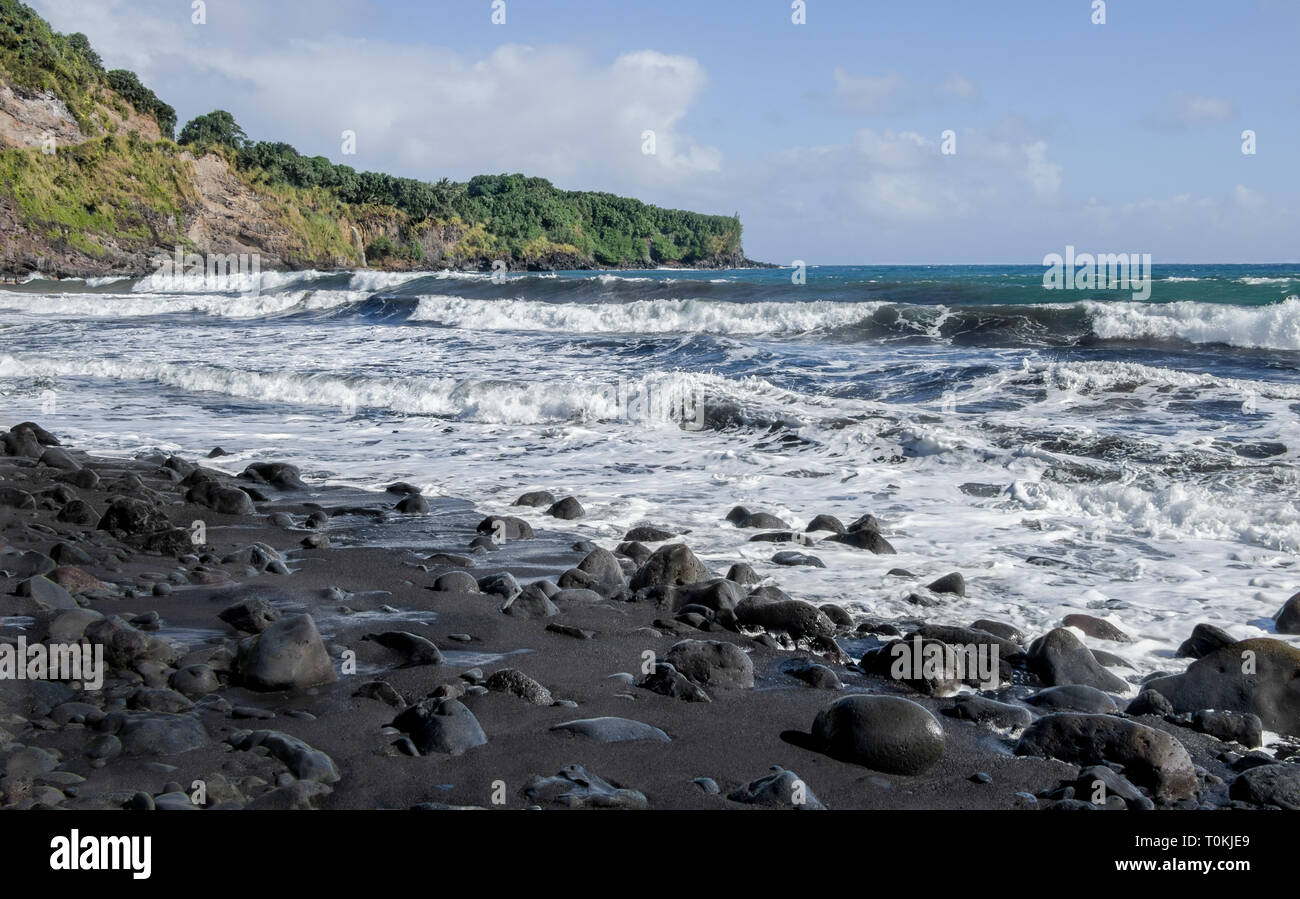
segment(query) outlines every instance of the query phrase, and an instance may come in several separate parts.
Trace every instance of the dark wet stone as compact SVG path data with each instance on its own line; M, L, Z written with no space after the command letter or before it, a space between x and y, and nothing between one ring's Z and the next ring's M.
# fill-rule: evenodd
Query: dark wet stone
M701 687L752 688L754 684L753 664L748 655L735 644L720 641L684 640L671 647L666 659L676 670Z
M660 546L638 570L631 580L630 587L634 592L649 587L670 585L677 586L697 583L701 581L708 580L711 576L707 569L687 546L679 543Z
M661 729L639 721L618 717L599 717L595 718L574 720L553 725L549 730L566 732L587 738L599 743L612 743L645 741L667 743L672 739Z
M521 791L523 796L532 803L541 805L554 804L569 808L616 808L639 809L649 808L645 795L635 790L624 789L610 783L579 765L568 765L553 777L533 776Z
M575 520L586 516L586 511L578 500L574 496L569 496L554 503L546 510L546 514L561 520Z
M1172 802L1197 797L1198 780L1193 763L1185 748L1170 734L1133 721L1108 715L1058 713L1041 718L1028 727L1015 748L1016 754L1046 757L1083 765L1096 765L1114 762L1123 765L1126 776L1135 783L1151 790L1158 800Z
M769 774L736 788L727 797L730 801L770 808L790 808L798 810L825 810L825 806L795 772L774 766L773 773Z
M1088 636L1098 639L1125 643L1132 642L1132 638L1113 624L1103 619L1089 615L1076 613L1065 616L1062 623L1062 627L1072 627L1076 628Z
M1125 692L1129 686L1127 682L1106 670L1072 632L1063 628L1057 628L1034 641L1027 650L1027 666L1047 685L1082 684L1109 692Z
M909 700L895 696L856 694L840 698L818 713L812 728L813 739L827 755L840 760L857 764L890 774L913 775L922 773L934 765L943 754L945 746L944 727L927 709Z
M457 756L477 746L485 745L488 740L477 719L467 707L455 699L433 699L424 701L405 710L394 719L392 726L409 735L421 754L439 753Z
M671 663L657 662L653 673L646 675L637 685L649 691L691 702L711 702L707 693L680 673Z

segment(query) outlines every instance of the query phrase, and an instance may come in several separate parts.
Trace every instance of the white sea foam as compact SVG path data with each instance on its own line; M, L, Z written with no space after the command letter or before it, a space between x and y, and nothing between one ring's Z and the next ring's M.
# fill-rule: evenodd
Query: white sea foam
M450 296L423 296L411 319L471 330L504 331L554 331L583 334L604 333L695 333L753 335L797 334L838 327L860 321L882 305L878 303L845 303L825 301L736 303L686 299L642 300L617 304L550 303L523 299L484 300Z
M1088 302L1086 307L1091 317L1093 331L1100 337L1108 339L1177 339L1195 343L1220 343L1238 347L1289 350L1300 350L1300 297L1293 296L1280 303L1255 307L1232 306L1184 301L1166 304Z

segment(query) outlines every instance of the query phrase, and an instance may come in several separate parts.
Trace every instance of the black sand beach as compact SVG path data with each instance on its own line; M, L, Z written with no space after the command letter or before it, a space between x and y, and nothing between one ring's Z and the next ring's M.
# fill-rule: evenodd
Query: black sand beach
M892 621L802 602L771 584L746 584L743 571L707 571L689 552L690 536L647 531L618 546L577 545L545 503L496 524L465 502L403 492L369 493L303 483L291 464L255 464L239 475L218 471L222 459L106 459L56 445L57 436L27 422L3 435L8 455L0 456L0 643L103 643L108 672L100 691L45 679L0 684L0 804L7 808L525 808L529 807L959 809L1300 807L1300 766L1291 761L1300 727L1300 652L1265 638L1224 646L1203 629L1191 672L1143 690L1106 665L1105 640L1066 629L1020 636L991 622L927 629L927 609L961 604L960 583L923 585ZM881 666L892 640L919 632L926 641L999 647L1000 683L990 691L933 678L899 681ZM840 537L869 551L887 546L889 524L871 519ZM804 551L834 531L817 531L774 550ZM1256 670L1241 681L1230 666L1245 651L1256 659ZM672 531L672 509L661 509L658 524ZM737 528L738 546L760 531ZM1107 636L1082 617L1074 625Z

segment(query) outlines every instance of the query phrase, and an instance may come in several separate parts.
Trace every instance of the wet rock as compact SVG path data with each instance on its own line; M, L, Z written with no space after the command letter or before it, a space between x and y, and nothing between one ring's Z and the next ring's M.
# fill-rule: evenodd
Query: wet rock
M552 777L534 776L520 792L530 802L538 805L553 804L569 808L609 808L642 809L648 808L646 797L640 792L622 788L610 783L579 765L569 765Z
M66 449L58 447L51 447L44 450L41 454L38 461L40 465L64 471L77 471L83 467Z
M818 636L829 637L834 635L835 626L823 612L811 603L798 599L767 601L757 599L751 595L736 606L736 618L743 626L760 627L770 632L789 634L792 639L799 640Z
M1130 716L1153 715L1163 716L1172 714L1174 710L1169 700L1157 691L1149 689L1143 689L1128 705L1124 712Z
M42 748L28 746L17 749L7 754L0 754L0 777L9 777L25 780L33 779L38 775L52 771L60 764L59 757Z
M727 797L730 801L770 808L792 808L798 810L825 810L825 806L795 772L774 766L772 773L736 788Z
M1291 635L1300 634L1300 592L1287 599L1275 617L1275 625L1278 633Z
M627 558L632 564L631 573L635 573L635 569L645 563L652 554L651 549L638 541L621 542L615 549L616 554Z
M221 685L214 670L208 664L195 664L178 669L169 677L169 683L172 689L188 697L193 698L213 693L219 690Z
M527 521L513 516L489 516L480 522L476 529L477 533L489 537L498 543L506 541L529 539L534 537L534 530Z
M535 680L517 669L506 668L496 671L485 680L484 685L491 692L502 693L522 699L531 704L549 706L554 702L551 692Z
M257 747L264 747L270 755L283 763L297 780L328 784L340 782L341 777L335 764L329 755L312 747L300 739L278 731L268 730L260 730L251 732L243 732L232 735L228 742L237 750L247 751Z
M554 503L546 510L546 514L561 520L575 520L586 516L586 511L575 497L569 496Z
M438 592L480 594L479 584L472 575L464 571L452 571L439 576L432 585L432 589Z
M469 568L473 567L474 563L470 557L457 554L447 553L435 553L425 558L425 562L431 566L438 566L458 568Z
M241 478L269 485L281 491L304 490L308 487L301 479L299 469L295 466L286 463L273 462L269 463L252 463L240 474Z
M486 576L478 580L479 591L485 594L499 596L508 601L519 595L522 590L517 580L507 571Z
M101 723L101 728L116 735L122 746L123 754L135 757L154 757L175 755L201 748L208 743L207 733L202 724L196 717L186 714L171 714L142 711L111 712Z
M622 587L624 581L623 570L616 557L606 549L596 548L589 552L579 564L577 569L591 576L597 584L607 587Z
M1263 739L1263 725L1258 716L1248 713L1206 709L1197 711L1192 718L1191 724L1195 730L1208 734L1226 742L1237 742L1248 748L1262 747Z
M659 728L631 719L616 717L599 717L595 718L574 720L553 725L549 730L565 732L591 739L599 743L611 743L644 741L666 743L671 742L671 738Z
M748 586L760 584L763 579L752 567L749 563L741 562L732 564L727 573L726 579L742 586Z
M427 501L422 495L415 493L403 497L394 507L396 511L402 514L419 515L426 515L429 511L429 506Z
M128 708L154 712L179 713L192 710L194 706L193 702L175 690L164 688L141 687L136 689L128 699Z
M843 684L838 675L829 667L806 658L797 658L781 663L780 670L784 673L801 681L812 687L820 689L838 690L843 688Z
M1215 709L1251 713L1258 716L1267 729L1287 734L1300 735L1300 691L1295 688L1300 679L1300 650L1272 638L1254 638L1222 647L1194 661L1183 674L1154 679L1145 686L1166 696L1175 712L1193 713L1202 709Z
M49 624L46 639L52 643L75 643L84 638L87 627L97 621L103 620L104 616L99 612L87 609L76 609L60 613L54 616Z
M1021 729L1028 726L1033 719L1032 713L1022 707L997 701L977 694L963 694L954 698L954 704L952 708L945 710L945 714L961 720L967 720L1001 729Z
M1100 714L1110 714L1118 711L1116 703L1109 695L1095 688L1079 684L1058 685L1040 691L1026 701L1032 706L1055 711L1071 711Z
M720 641L684 640L670 648L666 661L684 676L701 687L750 688L754 686L753 663L745 652L734 644Z
M678 534L671 530L653 525L639 525L629 530L623 537L624 541L649 543L662 542L671 539Z
M229 606L218 614L218 618L238 631L251 634L260 634L280 618L280 612L265 599L253 597L241 600Z
M1114 762L1123 765L1125 774L1133 783L1149 788L1158 800L1169 803L1196 798L1198 783L1195 767L1185 748L1170 734L1133 721L1106 715L1070 713L1057 713L1040 719L1028 727L1015 748L1017 754L1051 758L1082 765L1098 765Z
M1117 797L1123 801L1125 808L1137 810L1153 810L1155 805L1138 788L1121 774L1104 765L1096 765L1083 768L1072 786L1076 795L1092 796L1097 793L1100 787L1104 795Z
M131 667L136 661L148 657L153 647L150 636L133 627L118 615L91 622L85 629L85 637L93 643L104 645L104 661L110 668L125 669Z
M556 497L548 491L531 491L522 495L511 504L515 506L524 506L537 508L553 505L556 501Z
M378 700L398 709L406 707L406 702L392 685L384 681L373 681L362 685L353 695Z
M560 609L546 594L541 588L534 584L530 584L526 587L515 597L506 601L500 610L505 614L510 616L531 619L542 619L554 617L560 614Z
M838 534L843 534L847 533L847 529L843 523L837 518L833 516L824 514L819 514L813 518L805 528L805 532L829 531Z
M404 711L395 718L391 725L409 736L421 754L440 753L458 756L473 748L488 743L487 737L477 719L469 709L456 699L434 700L424 701Z
M746 529L752 529L771 530L775 529L788 530L790 526L786 521L774 515L763 512L754 512L734 522L736 527Z
M88 503L79 499L74 499L61 509L56 517L59 522L88 526L97 524L104 517Z
M1089 615L1076 613L1065 616L1062 623L1062 627L1072 627L1078 629L1086 635L1097 639L1127 643L1133 641L1130 636L1108 621Z
M79 609L78 604L67 590L45 577L41 576L27 579L19 584L18 595L29 597L43 610L50 611L69 611Z
M1242 772L1232 783L1229 793L1230 798L1257 805L1274 806L1291 811L1300 811L1300 764L1285 763L1261 765Z
M631 580L630 588L635 591L650 587L670 585L677 586L691 584L710 579L711 575L705 567L687 546L679 543L662 546L654 552L645 564L641 566Z
M1204 623L1200 623L1195 626L1190 637L1179 646L1176 655L1180 657L1200 658L1221 648L1235 643L1236 639L1220 628Z
M1063 628L1057 628L1036 640L1029 646L1026 659L1028 668L1048 686L1071 684L1082 684L1109 692L1126 692L1129 686L1127 682L1106 670L1072 632Z
M771 560L773 564L794 567L802 567L825 568L824 562L816 556L795 551L783 551L774 554Z
M965 597L966 589L964 578L959 572L952 572L936 580L928 585L927 589L936 594L950 594Z
M877 530L863 529L849 531L844 534L835 534L827 538L827 541L839 543L854 548L867 551L876 554L897 554L895 549Z
M338 677L313 619L307 613L279 618L259 635L248 638L240 644L236 667L241 680L248 687L260 691L294 690L336 682Z
M891 774L912 775L923 773L935 764L944 753L945 735L941 723L923 706L897 696L857 694L840 698L818 713L813 723L812 736L823 752L834 758Z
M185 495L185 501L205 506L222 515L250 516L257 514L252 499L244 490L209 481L203 481L190 488Z
M665 662L657 662L653 673L646 675L637 685L642 688L663 695L691 702L711 702L707 693L680 673L672 664Z
M442 664L443 659L442 654L432 641L424 637L407 632L390 631L376 634L368 634L362 637L363 641L374 642L403 656L404 660L399 667L403 668Z

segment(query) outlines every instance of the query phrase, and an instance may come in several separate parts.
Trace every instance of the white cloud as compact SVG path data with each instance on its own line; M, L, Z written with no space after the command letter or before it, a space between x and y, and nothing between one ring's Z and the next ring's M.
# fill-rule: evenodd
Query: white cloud
M253 139L285 140L305 153L320 153L353 166L430 178L507 171L543 176L561 184L635 193L664 190L721 169L722 150L693 138L684 121L709 81L703 66L691 57L638 49L603 63L576 46L507 44L480 55L420 44L361 39L323 25L316 9L290 29L267 28L271 13L254 30L245 30L253 7L230 0L209 4L209 25L195 27L171 2L107 0L88 9L60 0L36 3L61 30L85 29L110 64L132 67L185 117L218 108L230 110ZM320 11L326 23L361 11L362 4L343 1ZM340 155L343 130L357 133L357 156L348 159ZM655 154L644 155L642 133L655 131Z

